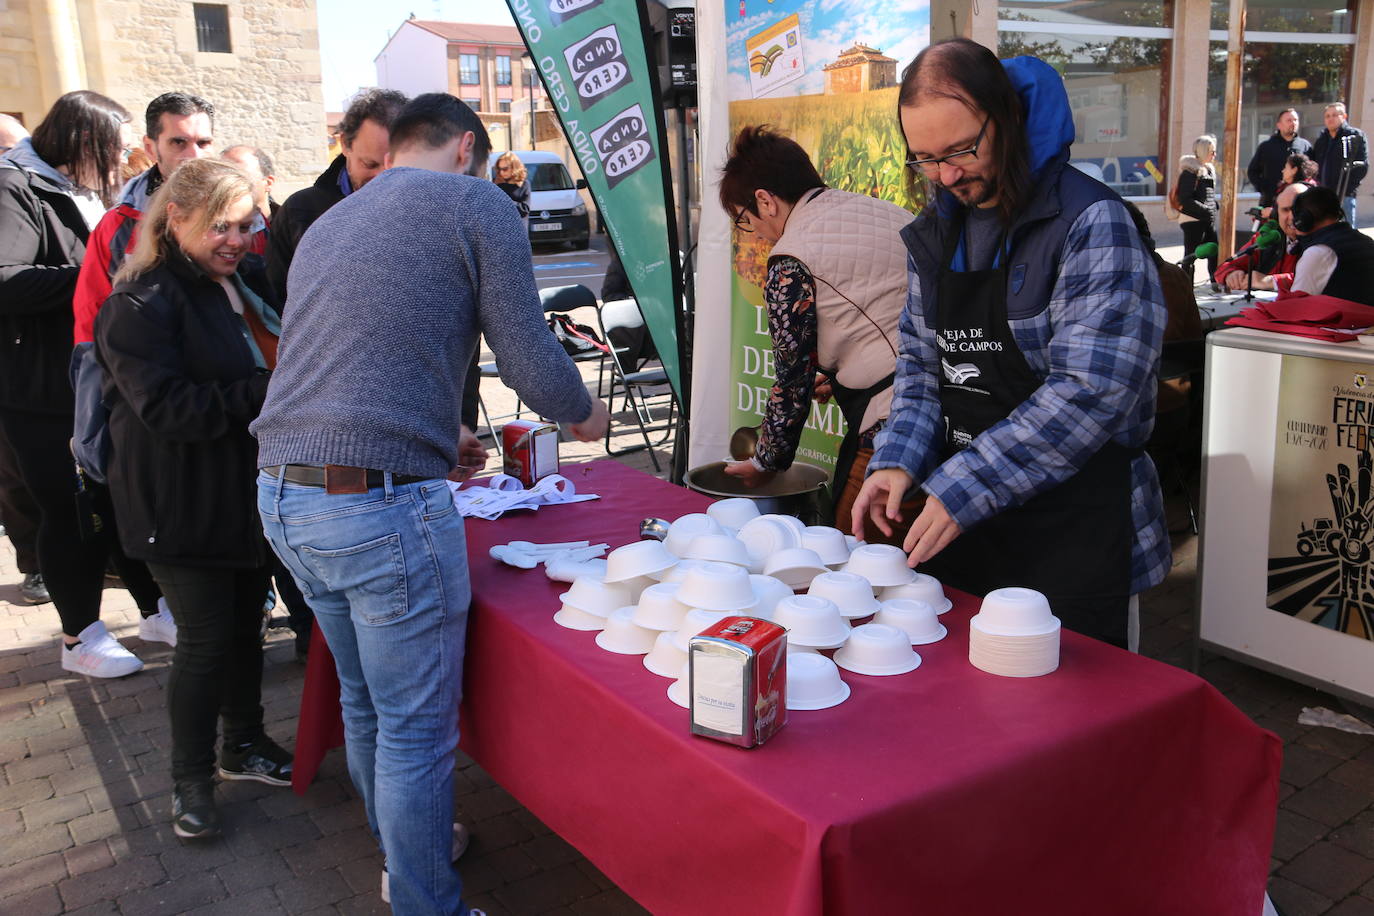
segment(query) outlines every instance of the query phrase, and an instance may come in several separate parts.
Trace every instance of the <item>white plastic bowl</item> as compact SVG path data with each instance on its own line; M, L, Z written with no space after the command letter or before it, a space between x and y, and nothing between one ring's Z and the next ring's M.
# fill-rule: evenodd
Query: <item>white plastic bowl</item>
M596 637L596 643L602 648L615 654L640 655L649 652L653 647L658 632L635 625L632 618L634 607L627 606L616 609L608 616L605 627Z
M873 623L894 627L906 633L912 645L925 645L939 641L947 635L947 628L938 621L937 613L929 603L912 599L902 599L898 598L882 602L880 609L874 616Z
M727 563L749 569L752 564L751 558L743 542L730 534L716 534L714 535L698 535L689 542L684 559L692 559Z
M576 607L564 604L553 618L556 624L568 629L582 631L597 631L603 629L607 618L595 615Z
M775 513L759 516L762 518L766 518L778 520L792 528L798 539L798 543L800 543L800 538L806 526L797 516Z
M1053 616L1046 596L1035 590L1019 587L1007 587L991 590L984 598L978 615L974 618L985 632L1004 635L1041 635L1057 629L1060 622Z
M937 614L944 614L952 608L952 602L946 596L938 579L927 574L915 573L909 582L881 589L878 596L881 601L897 599L908 599L926 602L934 608Z
M873 588L867 580L861 576L851 573L836 571L817 575L812 581L807 593L829 599L839 607L841 615L850 620L866 617L876 613L880 608L880 604L874 596Z
M791 526L781 521L775 516L761 516L746 523L737 533L737 537L744 543L751 558L753 571L761 572L768 558L781 550L800 546L800 537Z
M757 598L758 603L751 616L767 620L772 620L772 616L778 602L794 594L793 590L780 580L773 577L760 574L755 574L750 576L751 585Z
M682 581L677 596L679 600L688 606L716 611L738 611L755 606L756 601L747 570L735 565L707 561L689 571Z
M689 640L726 617L736 616L735 612L714 612L699 608L691 608L685 616L682 623L674 635L673 644L684 653L684 657L689 652Z
M754 500L740 497L717 500L707 508L707 515L714 520L725 529L736 531L741 528L753 518L759 517L760 513L757 504Z
M690 702L688 684L688 678L684 675L672 683L667 690L667 696L673 703L685 709L690 708Z
M688 606L677 600L678 583L657 583L644 590L641 594L632 619L639 626L659 632L676 630L681 624L688 610Z
M692 560L685 559L680 561L672 567L661 574L659 581L663 583L680 583L687 575L690 570L708 561Z
M865 577L875 588L881 588L909 583L915 574L906 564L907 556L899 547L885 544L861 544L852 551L842 570Z
M618 584L608 583L598 577L589 575L579 577L573 582L569 590L559 596L563 604L603 618L616 608L633 603L628 587Z
M670 524L663 544L668 551L679 557L684 556L689 543L694 537L704 534L722 534L724 530L721 525L705 513L692 513L683 516Z
M870 623L854 628L846 644L834 654L834 662L839 666L855 673L874 676L886 676L906 673L916 669L921 663L921 658L913 650L907 634L898 628L878 623Z
M821 649L836 648L844 644L851 631L850 625L841 615L837 606L829 599L808 595L794 595L779 602L774 612L774 622L788 629L788 642L796 645Z
M688 661L687 653L674 646L674 632L660 632L655 639L654 646L644 659L645 668L656 675L676 679Z
M808 526L803 528L800 546L814 550L826 566L835 567L847 562L850 552L843 533L836 528L824 526Z
M845 701L850 696L850 687L841 679L838 668L834 662L822 655L809 653L789 653L787 659L788 675L786 705L789 710L817 710L833 707Z
M661 541L645 540L633 542L613 550L607 557L607 569L605 580L611 583L622 582L631 579L661 573L676 564L678 558L669 552Z
M815 577L828 571L821 559L813 550L800 547L781 550L769 557L764 566L764 574L775 577L795 590L807 588Z

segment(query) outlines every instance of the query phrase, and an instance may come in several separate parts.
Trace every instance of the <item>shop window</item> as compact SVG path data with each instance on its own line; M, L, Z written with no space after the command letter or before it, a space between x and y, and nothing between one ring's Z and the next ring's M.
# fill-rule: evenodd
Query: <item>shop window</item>
M503 99L498 101L498 111L504 113L508 113L511 111L512 101L508 99Z
M198 52L232 53L229 29L228 5L194 3L193 8L196 30Z
M499 86L510 86L512 82L511 64L511 60L508 56L504 57L499 56L495 58L496 76L496 84Z
M1355 0L1250 0L1247 4L1246 31L1253 32L1339 34L1354 32ZM1229 0L1211 0L1211 30L1226 31L1229 26Z
M459 80L460 84L472 85L480 83L478 55L474 54L459 54Z
M1038 9L1039 4L1003 3L1000 8L998 58L1027 54L1037 56L1054 66L1063 76L1073 115L1075 136L1072 147L1072 163L1127 197L1165 194L1161 160L1161 91L1171 46L1172 30L1155 24L1163 19L1161 4L1111 0L1091 6L1095 19L1115 27L1098 31L1095 23L1085 23L1082 15L1074 14L1075 25L1065 20L1063 10Z

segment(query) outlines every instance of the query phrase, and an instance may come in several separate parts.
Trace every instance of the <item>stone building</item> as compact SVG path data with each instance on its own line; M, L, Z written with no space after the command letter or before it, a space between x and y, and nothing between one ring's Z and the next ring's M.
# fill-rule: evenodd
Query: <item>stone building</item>
M842 51L836 60L824 66L826 95L863 92L881 89L896 85L896 59L883 55L879 50L861 43L857 43Z
M328 141L322 95L318 29L315 0L228 0L222 3L194 3L187 0L0 0L0 111L15 115L32 129L57 97L75 89L93 89L118 100L133 113L141 134L143 112L150 99L165 91L177 89L201 95L216 105L216 145L251 144L263 148L275 159L280 197L311 182L326 163Z

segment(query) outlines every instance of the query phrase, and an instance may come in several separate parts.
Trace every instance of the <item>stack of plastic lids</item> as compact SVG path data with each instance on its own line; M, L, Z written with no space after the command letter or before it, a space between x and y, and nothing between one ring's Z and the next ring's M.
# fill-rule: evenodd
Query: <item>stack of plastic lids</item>
M992 674L1010 677L1035 677L1055 672L1059 664L1060 620L1052 615L1048 600L1039 591L1018 587L1009 587L990 591L984 599L979 612L970 622L969 661L975 667Z

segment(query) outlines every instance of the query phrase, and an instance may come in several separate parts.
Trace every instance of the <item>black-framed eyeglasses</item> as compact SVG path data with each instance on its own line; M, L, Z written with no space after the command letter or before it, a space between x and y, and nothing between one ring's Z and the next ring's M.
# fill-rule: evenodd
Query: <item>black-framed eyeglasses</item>
M732 222L734 226L739 232L751 233L755 231L747 219L749 212L747 209L741 209Z
M943 156L919 159L915 158L908 158L904 163L911 168L919 168L928 174L936 174L942 164L949 164L958 167L966 167L971 161L976 160L990 120L990 114L985 119L976 138L971 146L963 150L956 151Z

